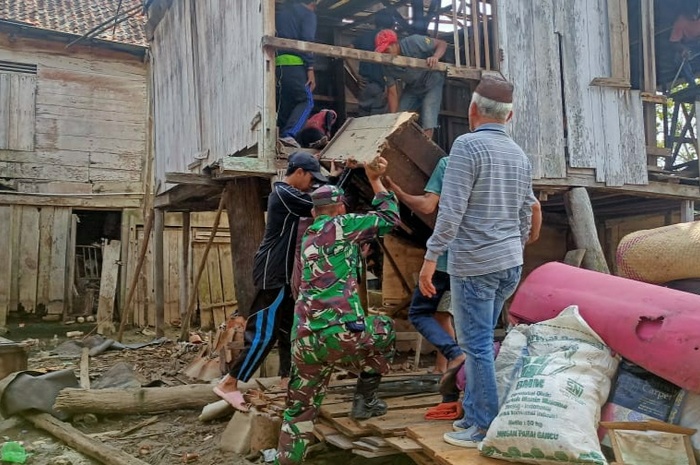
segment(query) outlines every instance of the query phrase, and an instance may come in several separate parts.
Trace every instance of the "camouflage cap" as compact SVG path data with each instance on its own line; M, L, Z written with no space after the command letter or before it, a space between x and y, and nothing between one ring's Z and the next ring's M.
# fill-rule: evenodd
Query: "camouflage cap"
M342 188L331 185L325 185L313 191L311 195L312 200L315 207L342 203L344 200L344 192Z

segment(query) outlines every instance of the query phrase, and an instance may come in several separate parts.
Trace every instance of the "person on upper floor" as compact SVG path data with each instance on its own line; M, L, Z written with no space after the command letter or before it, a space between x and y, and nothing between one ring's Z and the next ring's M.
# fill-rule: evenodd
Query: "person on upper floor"
M677 60L680 64L680 72L691 87L697 87L695 79L695 73L692 67L691 62L693 56L700 52L700 20L698 13L697 7L691 9L687 9L680 14L674 22L669 40L674 47L677 53Z
M427 137L432 138L434 129L438 127L438 118L441 105L445 76L443 72L420 69L414 69L396 66L385 66L384 71L386 79L388 108L390 113L401 111L419 111L421 124ZM420 35L412 35L400 40L395 31L386 29L379 32L375 39L375 52L386 53L397 56L398 55L426 60L428 66L432 68L436 66L447 50L447 43L442 40ZM403 82L403 91L399 100L397 84L398 79Z
M284 50L278 50L276 58L276 70L278 118L277 125L279 129L280 141L285 145L299 148L296 138L303 128L313 109L314 105L313 92L316 86L313 54L303 52ZM277 37L311 42L315 40L317 26L316 7L316 0L292 0L277 9L276 20Z
M379 114L383 114L387 112L387 105L386 84L383 65L375 63L361 62L359 66L359 73L362 80L360 84L361 88L358 101L359 111L359 116L366 116ZM352 47L360 50L373 51L376 49L375 42L376 37L380 30L389 29L393 29L395 22L393 10L384 8L375 13L374 22L376 29L372 29L357 37L352 43Z

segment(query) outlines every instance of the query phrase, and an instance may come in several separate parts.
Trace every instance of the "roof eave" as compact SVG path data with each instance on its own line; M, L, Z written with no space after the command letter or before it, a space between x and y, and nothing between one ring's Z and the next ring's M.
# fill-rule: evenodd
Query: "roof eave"
M5 31L18 32L27 36L68 43L75 39L81 37L81 35L37 27L31 24L22 22L4 19L0 19L0 31ZM144 58L148 50L148 46L113 41L97 38L85 38L75 45L90 45L128 53L136 55Z

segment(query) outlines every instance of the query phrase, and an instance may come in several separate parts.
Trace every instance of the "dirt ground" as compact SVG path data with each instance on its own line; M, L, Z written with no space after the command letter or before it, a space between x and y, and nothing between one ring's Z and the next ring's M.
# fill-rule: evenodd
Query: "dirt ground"
M225 418L205 423L198 421L200 411L183 410L157 414L157 421L127 434L120 433L155 415L133 416L106 416L84 415L74 417L70 422L79 430L153 465L185 463L185 457L191 458L186 463L206 465L220 464L239 465L254 463L264 463L259 453L246 457L221 451L219 447L220 437L231 418ZM172 386L193 383L179 372L196 356L197 346L176 343L177 332L167 334L168 342L135 350L111 350L90 359L90 381L98 381L103 374L120 362L124 362L131 367L142 385L150 384ZM25 341L30 347L29 370L40 370L74 369L79 374L80 355L61 352L67 331L83 331L87 337L94 328L94 324L72 325L16 322L10 324L10 333L4 336L18 342ZM19 441L31 455L26 463L32 465L91 465L100 463L80 454L45 432L36 429L16 417L0 422L0 436L3 441ZM349 465L409 465L414 463L404 455L370 460L321 444L305 462L314 465L336 464L341 461ZM124 343L147 342L155 338L153 332L132 330L125 333ZM59 354L52 353L59 346Z

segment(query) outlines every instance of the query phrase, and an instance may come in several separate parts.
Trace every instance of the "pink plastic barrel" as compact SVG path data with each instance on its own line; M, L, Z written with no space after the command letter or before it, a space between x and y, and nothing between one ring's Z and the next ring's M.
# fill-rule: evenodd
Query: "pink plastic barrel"
M569 305L577 305L582 316L599 336L617 353L653 373L685 389L700 393L700 296L645 283L591 271L553 262L544 265L533 271L521 285L515 296L509 311L511 318L521 323L534 323L553 318Z

